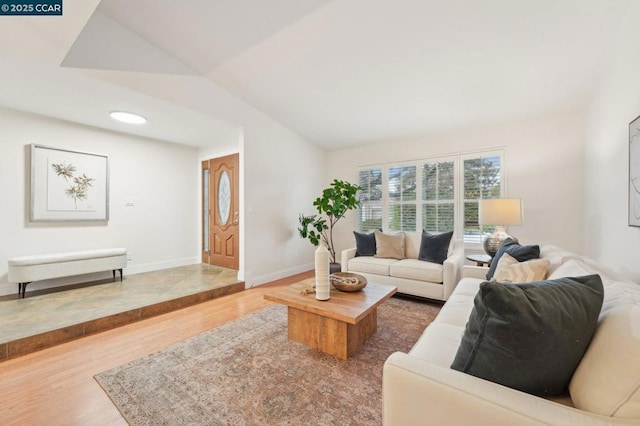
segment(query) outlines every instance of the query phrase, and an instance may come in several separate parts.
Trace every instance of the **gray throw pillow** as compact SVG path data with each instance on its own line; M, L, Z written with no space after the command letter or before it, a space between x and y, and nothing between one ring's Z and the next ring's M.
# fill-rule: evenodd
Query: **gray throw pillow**
M434 263L443 264L447 257L449 247L453 233L452 231L439 234L432 234L423 230L418 258L420 260Z
M564 393L595 331L604 296L602 282L598 274L579 277L571 277L520 284L503 284L495 282L483 282L474 300L474 306L451 368L478 377L535 395L548 396Z
M534 245L522 246L515 240L507 237L500 246L494 257L492 258L489 270L486 276L486 280L491 280L495 272L498 263L503 254L507 253L520 262L526 261L539 258L540 253L540 249L538 245Z
M368 233L364 233L353 231L356 243L356 257L361 256L376 256L376 241L374 232Z

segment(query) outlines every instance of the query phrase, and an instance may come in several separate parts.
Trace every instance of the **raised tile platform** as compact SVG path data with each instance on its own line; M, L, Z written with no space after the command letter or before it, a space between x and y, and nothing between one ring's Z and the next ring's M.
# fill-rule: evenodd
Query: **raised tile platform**
M235 271L207 265L198 264L127 276L123 280L44 294L32 295L22 299L0 301L0 361L33 352L84 336L113 328L243 290L245 284L237 280Z

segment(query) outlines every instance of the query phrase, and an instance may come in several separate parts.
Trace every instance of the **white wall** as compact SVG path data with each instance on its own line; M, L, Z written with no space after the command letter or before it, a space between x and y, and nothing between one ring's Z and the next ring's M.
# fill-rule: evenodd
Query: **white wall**
M640 27L637 23L640 18L640 2L630 2L629 9L619 31L617 42L610 62L610 66L604 76L598 95L591 106L587 128L586 171L585 189L586 193L585 247L587 254L603 262L618 272L635 281L640 283L640 264L637 251L640 246L640 228L628 226L628 127L629 123L640 114L640 52L637 45L640 38Z
M17 284L7 284L7 259L16 256L107 247L126 247L132 258L125 273L134 273L199 262L199 191L199 166L197 149L98 129L0 108L0 234L0 294L17 293ZM110 219L108 223L29 223L29 147L32 143L109 155L110 162ZM29 290L111 276L109 272L102 274L34 283L29 286ZM124 207L127 199L134 200L134 207Z
M325 168L325 153L275 122L265 122L251 123L245 130L244 150L245 154L245 227L246 263L245 280L250 285L256 285L312 269L314 260L313 254L315 249L308 241L300 238L297 233L298 219L299 213L309 213L313 210L312 202L321 193Z
M552 244L581 252L583 246L584 172L584 147L583 134L585 110L583 103L576 103L563 109L539 116L480 128L468 128L441 134L435 134L409 140L389 141L375 145L334 151L328 154L327 180L339 178L357 183L357 166L376 164L492 149L506 149L506 164L507 196L524 199L524 226L510 227L509 232L524 243ZM356 227L356 215L351 213L339 227L338 250L355 244L351 231Z

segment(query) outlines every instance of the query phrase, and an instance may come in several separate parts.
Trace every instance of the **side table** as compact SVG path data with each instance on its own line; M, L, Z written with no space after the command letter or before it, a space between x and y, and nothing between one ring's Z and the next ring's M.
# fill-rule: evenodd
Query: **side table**
M491 262L492 258L488 255L480 254L471 254L466 256L466 259L477 263L475 264L480 267L485 266L489 266Z

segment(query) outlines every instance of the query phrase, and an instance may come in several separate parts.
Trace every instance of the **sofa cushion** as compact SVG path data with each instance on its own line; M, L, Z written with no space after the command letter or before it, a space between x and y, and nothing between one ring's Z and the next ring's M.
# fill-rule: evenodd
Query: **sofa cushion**
M356 252L355 256L374 256L376 253L376 246L375 233L364 233L353 231L355 239L356 245Z
M377 230L374 232L376 243L376 257L382 258L405 259L405 234L401 232L394 234L388 234Z
M451 240L454 232L447 232L439 234L432 234L423 230L422 235L420 249L418 257L419 260L441 264L447 259Z
M577 408L606 416L639 419L640 415L640 288L636 283L617 281L606 287L605 297L597 329L590 344L573 376L569 386L569 390L574 404Z
M486 278L490 281L494 274L501 256L505 253L509 254L520 262L538 258L540 253L540 249L538 245L521 246L517 241L507 237L500 246L496 254L492 260Z
M388 259L366 256L361 257L356 257L349 260L348 265L348 272L358 272L388 276L390 271L390 265L399 261L395 259Z
M473 308L473 302L475 294L471 295L459 294L456 290L447 300L445 304L434 321L438 323L445 323L464 328L467 323ZM462 333L457 337L461 340ZM449 363L447 367L451 364Z
M600 275L603 282L603 286L606 287L620 281L625 281L623 278L609 268L603 265L598 263L592 259L586 257L582 257L579 259L570 259L554 271L553 275L570 276L596 274ZM580 274L577 271L585 271Z
M549 260L550 264L548 268L548 274L552 274L555 270L567 261L571 259L580 259L584 257L577 254L556 246L550 245L546 245L541 247L540 254L540 258Z
M471 278L467 277L460 280L456 286L454 294L459 295L468 295L474 298L479 290L479 286L483 280L476 278Z
M436 283L443 283L443 265L414 259L404 259L395 262L390 265L389 275L394 277L411 279Z
M427 326L427 327L421 336L410 351L409 354L423 360L440 366L444 368L448 368L456 354L457 349L459 346L461 337L464 331L464 326L433 322Z
M544 280L546 278L547 268L550 262L545 259L535 259L523 262L518 262L518 260L504 252L498 263L493 279L498 282L503 283L520 283Z
M404 232L405 236L405 258L417 259L418 257L421 242L422 234L421 232L413 232Z
M474 300L474 306L461 343L451 368L516 389L542 396L549 396L561 393L565 390L595 330L602 303L604 290L599 275L590 275L584 277L559 279L520 284L502 284L494 282L483 282Z

